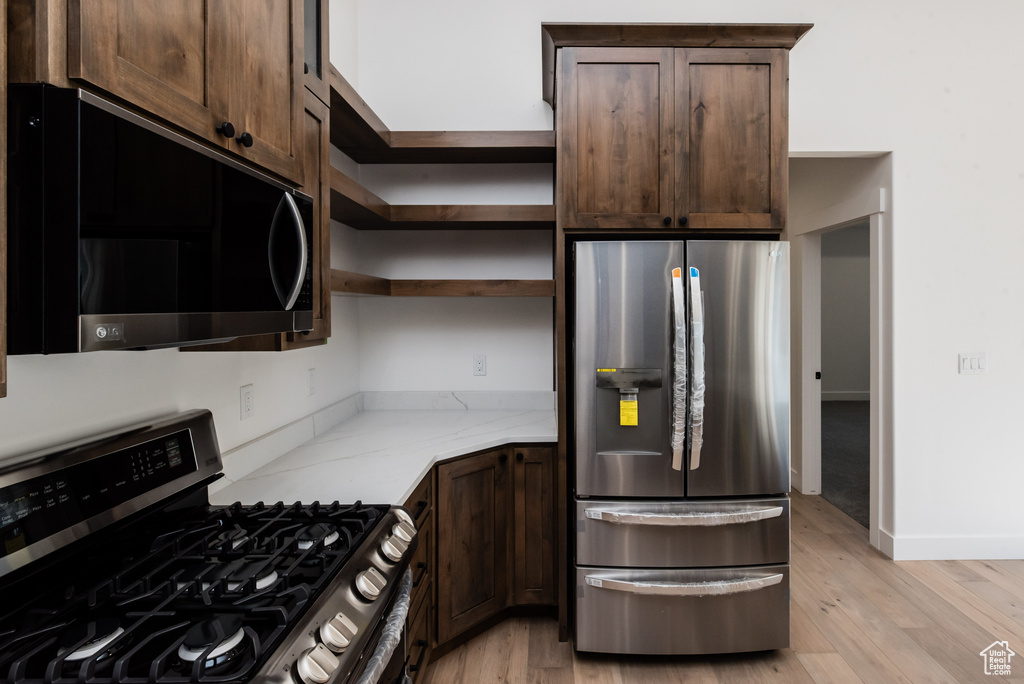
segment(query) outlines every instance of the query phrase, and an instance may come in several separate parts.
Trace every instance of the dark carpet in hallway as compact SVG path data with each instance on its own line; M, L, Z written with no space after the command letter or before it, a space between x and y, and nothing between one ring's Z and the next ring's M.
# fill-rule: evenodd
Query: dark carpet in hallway
M822 457L822 497L865 527L869 527L869 448L869 415L870 401L826 401L821 403Z

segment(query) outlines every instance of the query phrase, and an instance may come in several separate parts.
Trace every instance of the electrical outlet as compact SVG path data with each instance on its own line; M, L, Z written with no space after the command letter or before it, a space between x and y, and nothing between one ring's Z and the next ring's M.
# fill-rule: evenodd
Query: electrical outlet
M486 355L478 354L473 356L473 374L476 376L486 376L487 373L486 368Z
M311 367L308 371L308 396L311 396L315 394L316 386L315 378L316 374L316 369Z
M243 420L250 418L254 415L254 388L251 383L240 388L240 419Z

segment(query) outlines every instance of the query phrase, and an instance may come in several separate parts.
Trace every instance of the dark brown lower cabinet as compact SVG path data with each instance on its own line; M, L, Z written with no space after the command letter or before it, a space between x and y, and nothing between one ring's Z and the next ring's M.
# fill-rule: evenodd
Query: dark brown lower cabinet
M437 613L437 642L442 643L504 610L509 604L509 550L508 519L511 485L509 466L509 452L508 448L479 454L437 466Z
M513 605L552 605L556 604L555 587L555 539L554 448L544 447L516 447L514 466L514 546Z
M437 572L437 645L444 644L511 607L522 606L554 605L556 594L554 539L555 535L554 448L550 446L527 446L496 449L439 464L437 468Z

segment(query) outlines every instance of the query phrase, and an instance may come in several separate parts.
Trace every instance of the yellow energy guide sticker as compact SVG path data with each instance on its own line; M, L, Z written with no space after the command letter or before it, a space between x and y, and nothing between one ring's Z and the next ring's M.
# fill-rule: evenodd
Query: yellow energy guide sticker
M600 373L604 372L608 373L612 373L616 372L616 369L612 368L611 369L605 368L600 368L596 371Z
M620 426L638 426L638 403L635 397L629 398L624 398L620 399Z

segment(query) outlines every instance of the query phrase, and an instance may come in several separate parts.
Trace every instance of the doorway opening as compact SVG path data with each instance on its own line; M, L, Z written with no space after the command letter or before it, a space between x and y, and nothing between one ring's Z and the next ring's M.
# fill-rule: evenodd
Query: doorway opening
M821 496L867 529L870 523L870 222L865 220L821 234Z
M823 240L828 254L830 235L852 226L865 225L868 238L868 400L868 535L871 544L889 556L893 555L894 490L893 486L892 271L892 168L890 152L867 153L807 153L790 158L790 220L785 236L792 244L792 440L793 488L804 494L822 495L822 419L823 397L842 400L842 395L823 395L823 391L841 392L845 389L823 387L823 370L838 380L836 366L830 372L823 368L823 347L822 270L834 268L826 260L823 264Z

